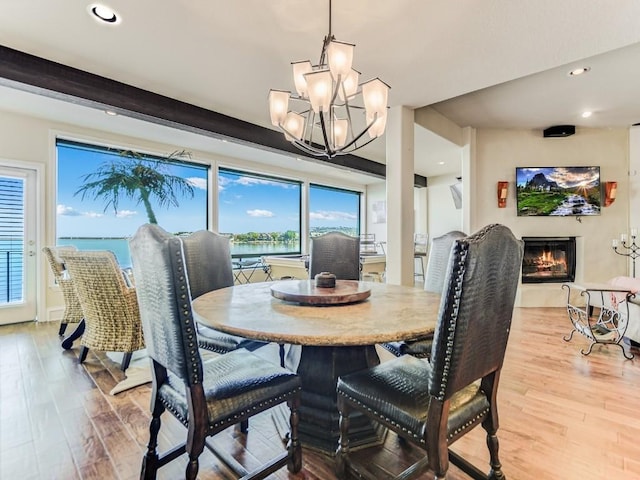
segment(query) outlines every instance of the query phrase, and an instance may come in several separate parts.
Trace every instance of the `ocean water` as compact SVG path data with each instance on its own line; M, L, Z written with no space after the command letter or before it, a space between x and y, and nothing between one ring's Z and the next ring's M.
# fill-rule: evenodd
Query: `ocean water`
M70 245L74 246L79 250L108 250L113 252L119 264L123 268L131 267L131 259L128 244L128 239L124 238L60 238L56 241L58 246L65 246Z
M72 245L81 250L109 250L113 252L122 268L127 268L131 266L131 259L128 244L128 239L124 238L59 238L57 244L60 245ZM295 244L280 242L267 243L231 244L231 254L235 257L249 258L272 254L288 253L297 248Z
M22 301L23 267L23 245L21 240L0 240L0 304ZM56 245L72 245L81 250L108 250L114 253L119 264L123 268L131 267L131 259L127 238L59 238ZM263 255L291 253L297 248L297 244L282 242L269 243L231 244L231 252L235 259L246 259L255 258Z

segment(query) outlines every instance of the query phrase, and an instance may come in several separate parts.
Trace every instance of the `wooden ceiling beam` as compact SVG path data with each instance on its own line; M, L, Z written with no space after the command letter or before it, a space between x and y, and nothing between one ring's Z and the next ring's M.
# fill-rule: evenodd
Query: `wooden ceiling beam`
M0 84L7 86L93 108L112 110L119 114L161 125L212 137L221 138L293 156L309 158L381 178L386 177L386 165L354 155L344 155L329 159L307 156L285 139L282 133L191 104L45 59L0 45ZM414 175L414 185L421 187L426 186L426 177Z

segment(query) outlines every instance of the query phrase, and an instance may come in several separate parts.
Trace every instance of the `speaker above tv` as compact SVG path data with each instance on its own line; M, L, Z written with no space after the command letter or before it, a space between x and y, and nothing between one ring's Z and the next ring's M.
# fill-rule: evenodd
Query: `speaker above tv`
M548 128L543 131L543 135L545 138L550 137L566 137L575 134L575 125L558 125L556 126L552 126Z

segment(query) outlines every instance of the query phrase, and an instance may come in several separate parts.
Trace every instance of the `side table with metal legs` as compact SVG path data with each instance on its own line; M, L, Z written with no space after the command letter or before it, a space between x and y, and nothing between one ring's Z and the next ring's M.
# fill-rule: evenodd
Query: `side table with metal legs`
M626 351L622 341L628 325L629 313L628 301L636 295L627 289L605 284L588 284L566 283L561 286L567 290L567 310L569 318L573 326L573 330L562 338L567 342L571 341L574 333L578 332L591 342L586 350L581 350L582 355L589 355L594 345L598 344L617 345L622 349L625 358L632 359L634 355ZM579 293L584 300L584 305L578 307L571 298L572 290Z

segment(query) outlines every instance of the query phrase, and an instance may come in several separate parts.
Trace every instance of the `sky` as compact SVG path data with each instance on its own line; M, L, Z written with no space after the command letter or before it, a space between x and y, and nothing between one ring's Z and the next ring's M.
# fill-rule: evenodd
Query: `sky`
M144 207L135 200L120 197L117 215L112 208L105 210L106 201L101 197L96 199L90 194L83 197L75 192L84 184L83 177L105 162L121 157L114 155L62 146L58 146L57 237L75 236L98 237L127 237L133 235L139 226L149 221ZM203 169L171 166L168 173L188 178L194 189L194 198L183 197L179 201L179 208L166 208L155 205L154 211L159 225L169 232L190 231L206 228L206 186L207 170Z
M88 195L75 194L84 183L84 177L106 162L121 158L116 155L59 145L58 151L57 237L77 236L92 237L127 237L133 235L139 226L148 222L144 207L135 200L120 197L117 215L112 208L105 210L106 200ZM300 201L300 184L280 182L266 178L233 173L221 172L218 180L220 213L218 230L223 233L270 232L299 231ZM170 232L188 232L206 228L207 170L203 168L172 165L168 173L186 178L194 188L194 198L182 197L179 201L179 207L161 207L152 201L159 226ZM310 192L310 227L326 226L331 227L357 227L359 202L356 194L321 188L312 188Z
M219 180L219 197L220 201L219 230L224 233L269 232L283 232L289 230L299 231L300 199L301 184L276 181L261 177L255 177L229 172L220 171ZM310 227L326 226L331 227L357 227L359 197L353 193L316 187L310 190Z
M517 177L516 179L517 185L523 186L537 173L543 173L548 180L555 181L561 188L569 188L595 186L599 185L600 175L599 167L537 167L535 168L518 168L516 171Z

